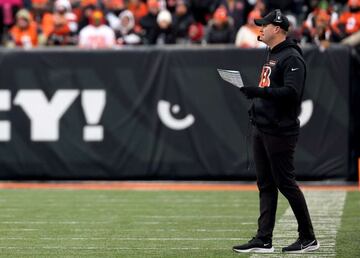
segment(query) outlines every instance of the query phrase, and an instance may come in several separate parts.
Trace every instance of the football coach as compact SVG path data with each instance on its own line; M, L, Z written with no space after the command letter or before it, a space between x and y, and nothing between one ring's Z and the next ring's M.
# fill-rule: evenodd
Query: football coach
M255 19L255 24L262 27L258 39L268 46L267 60L263 66L258 87L244 86L240 91L249 99L253 100L249 112L251 122L253 126L253 149L260 203L260 215L258 219L258 228L256 236L247 243L233 247L234 252L273 252L272 240L275 223L278 197L278 190L286 197L295 215L298 225L298 240L286 247L282 248L282 252L293 253L303 253L317 250L320 245L316 239L306 202L303 194L295 180L294 165L294 153L299 135L300 125L298 118L300 111L306 76L306 65L300 47L292 40L286 37L289 26L289 22L286 16L278 9L271 12L261 19Z

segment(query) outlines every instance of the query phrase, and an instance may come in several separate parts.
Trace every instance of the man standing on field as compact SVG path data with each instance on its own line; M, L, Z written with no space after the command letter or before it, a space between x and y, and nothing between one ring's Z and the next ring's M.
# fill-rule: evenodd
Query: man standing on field
M297 219L299 238L292 244L282 249L283 252L292 253L302 253L317 250L320 245L316 239L307 206L304 196L295 180L294 165L294 153L299 134L300 124L298 119L306 76L306 65L301 50L295 42L287 38L289 23L288 19L278 9L271 12L262 19L255 19L255 24L261 27L259 39L267 45L269 49L268 58L263 66L258 87L242 87L241 91L247 98L252 99L253 103L249 111L251 122L253 126L253 149L260 200L260 215L258 219L258 228L256 236L247 243L233 247L234 252L273 252L272 239L275 224L278 195L278 190L286 197Z

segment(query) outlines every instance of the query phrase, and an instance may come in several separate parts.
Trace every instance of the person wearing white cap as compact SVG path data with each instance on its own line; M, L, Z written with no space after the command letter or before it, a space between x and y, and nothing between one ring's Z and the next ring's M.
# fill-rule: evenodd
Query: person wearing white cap
M171 14L168 10L164 9L165 10L160 11L157 17L157 20L158 30L156 43L161 45L162 44L174 44L176 43L175 36L175 32L172 25L172 18Z

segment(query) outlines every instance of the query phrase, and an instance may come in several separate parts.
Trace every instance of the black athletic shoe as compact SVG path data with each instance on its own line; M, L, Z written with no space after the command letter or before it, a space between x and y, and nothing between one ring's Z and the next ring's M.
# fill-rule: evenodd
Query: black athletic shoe
M273 249L271 241L267 242L262 241L261 239L253 237L248 243L241 245L235 246L233 247L233 251L240 253L246 253L250 252L261 253L269 253L274 252L274 247Z
M302 240L299 238L292 244L286 247L282 248L282 252L291 253L304 253L314 251L318 249L319 249L320 245L318 241L316 239L308 240Z

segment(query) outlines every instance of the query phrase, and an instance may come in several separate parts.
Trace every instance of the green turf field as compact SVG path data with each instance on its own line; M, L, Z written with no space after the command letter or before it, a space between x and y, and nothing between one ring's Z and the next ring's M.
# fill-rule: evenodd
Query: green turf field
M43 190L0 190L0 257L176 257L264 257L235 254L231 249L233 245L246 241L255 234L258 211L258 192L196 192L152 191L97 191ZM312 256L307 255L303 257L360 257L360 216L360 192L343 193L342 197L325 193L318 195L307 191L311 213L315 220L314 225L323 248ZM280 255L281 242L290 244L294 240L291 235L290 225L296 226L286 214L288 206L284 198L280 198L273 244L277 253L265 257L302 257L298 255ZM333 204L326 206L327 200L333 200ZM328 209L328 217L322 213ZM344 198L342 207L340 198Z

